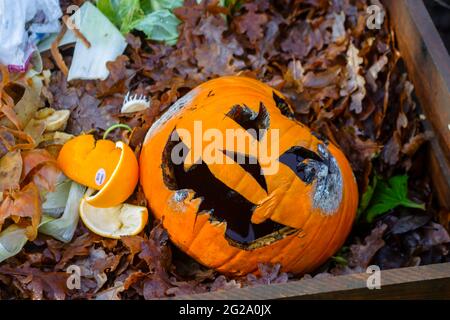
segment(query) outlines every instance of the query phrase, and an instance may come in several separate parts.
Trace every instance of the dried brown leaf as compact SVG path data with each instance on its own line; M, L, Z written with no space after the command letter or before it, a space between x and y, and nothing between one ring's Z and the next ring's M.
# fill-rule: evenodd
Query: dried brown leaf
M16 150L17 151L9 152L0 159L0 191L2 192L9 189L15 189L19 188L21 173L22 175L22 159L20 151Z

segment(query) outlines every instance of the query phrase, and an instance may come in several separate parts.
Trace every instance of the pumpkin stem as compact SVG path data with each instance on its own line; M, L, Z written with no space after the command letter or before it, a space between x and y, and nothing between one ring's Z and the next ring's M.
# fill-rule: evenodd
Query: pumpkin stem
M103 139L107 139L106 138L110 132L118 128L122 128L127 130L131 132L132 130L133 129L129 126L125 124L121 124L119 123L111 126L104 132Z

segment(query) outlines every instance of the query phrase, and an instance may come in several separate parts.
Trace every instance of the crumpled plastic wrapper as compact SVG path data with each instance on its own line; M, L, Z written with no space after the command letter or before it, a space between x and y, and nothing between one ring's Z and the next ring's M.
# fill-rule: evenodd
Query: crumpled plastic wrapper
M0 0L0 63L7 65L10 72L21 72L25 71L32 54L36 49L37 42L44 38L49 34L59 32L60 28L59 18L63 15L59 4L59 0L41 0L37 1L23 0Z

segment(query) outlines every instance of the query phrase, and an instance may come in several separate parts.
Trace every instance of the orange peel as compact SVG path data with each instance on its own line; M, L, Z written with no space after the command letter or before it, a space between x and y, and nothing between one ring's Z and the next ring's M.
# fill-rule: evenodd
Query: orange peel
M103 237L114 239L119 239L123 236L131 236L139 234L146 226L148 219L148 211L146 207L138 206L125 203L109 208L98 208L91 205L87 202L91 190L88 190L85 197L81 200L79 212L81 219L86 227L93 232Z
M115 143L109 140L103 139L96 141L92 135L81 135L66 142L60 151L57 161L58 165L67 177L81 184L90 187L98 192L87 197L86 200L91 206L102 208L114 207L124 202L133 193L138 181L139 168L135 154L129 146L121 141Z

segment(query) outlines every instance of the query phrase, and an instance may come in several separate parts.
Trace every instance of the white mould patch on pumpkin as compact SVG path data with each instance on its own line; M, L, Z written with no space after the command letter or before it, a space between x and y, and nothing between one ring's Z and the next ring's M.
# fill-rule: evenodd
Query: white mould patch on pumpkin
M329 152L325 145L319 143L318 148L319 155L324 159L324 162L320 162L314 161L314 164L316 172L316 177L315 188L313 194L313 207L318 208L326 215L333 215L338 209L342 201L343 187L343 182L342 175L336 160Z
M186 210L187 206L186 205L186 201L190 201L189 196L189 190L185 189L181 189L176 191L175 191L171 197L168 202L168 204L173 211L182 213Z
M185 200L188 196L188 191L183 189L184 190L178 190L174 193L173 200L176 202L181 202Z
M179 99L173 104L169 108L158 120L154 122L152 126L149 129L144 140L144 144L165 124L183 111L184 107L197 96L198 90L194 89L189 92L185 95Z

